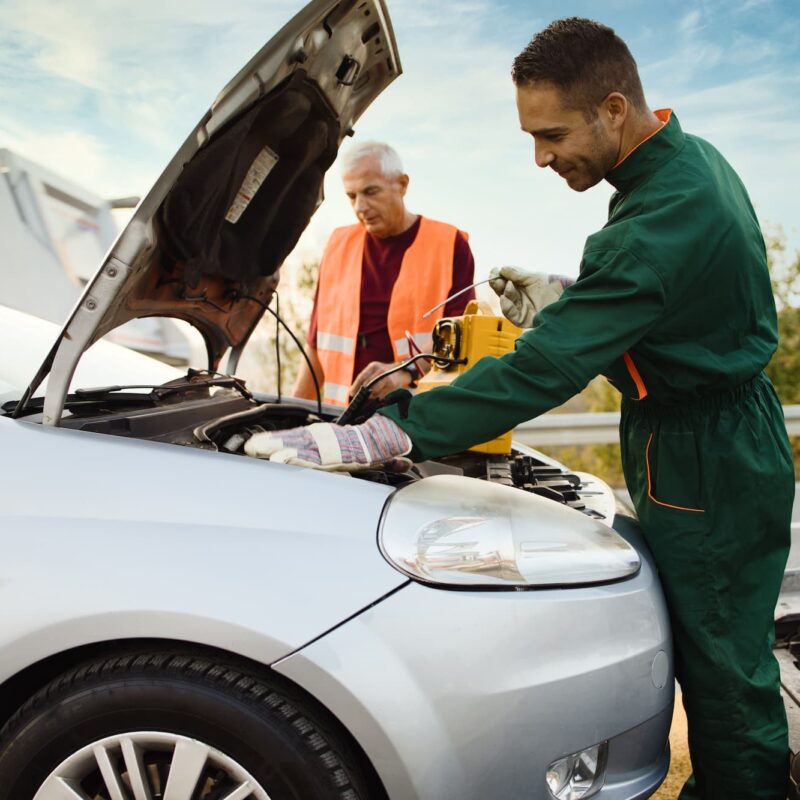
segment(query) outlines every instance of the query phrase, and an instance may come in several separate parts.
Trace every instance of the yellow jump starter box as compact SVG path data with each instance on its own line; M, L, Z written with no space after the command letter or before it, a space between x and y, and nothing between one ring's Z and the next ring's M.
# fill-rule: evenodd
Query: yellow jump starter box
M499 357L513 350L515 342L522 330L503 317L494 316L488 306L476 300L470 300L462 317L439 319L432 333L432 366L428 373L418 381L418 394L448 384L485 356ZM498 455L510 453L512 433L508 432L488 442L474 446L469 450L485 454ZM463 363L452 364L442 360L436 361L440 359L452 359Z

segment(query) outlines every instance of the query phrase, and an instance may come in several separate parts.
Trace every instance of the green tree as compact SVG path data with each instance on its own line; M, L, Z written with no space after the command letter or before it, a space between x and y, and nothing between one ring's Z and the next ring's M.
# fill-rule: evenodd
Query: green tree
M777 350L766 370L783 405L800 404L800 251L796 251L792 257L787 256L785 237L781 229L769 231L766 236L768 256L778 314L778 327L779 341ZM800 437L791 437L796 473L800 474Z
M800 306L800 251L795 252L793 259L787 259L785 237L779 229L767 235L768 256L778 314L779 346L766 370L775 387L779 397L784 405L800 403Z

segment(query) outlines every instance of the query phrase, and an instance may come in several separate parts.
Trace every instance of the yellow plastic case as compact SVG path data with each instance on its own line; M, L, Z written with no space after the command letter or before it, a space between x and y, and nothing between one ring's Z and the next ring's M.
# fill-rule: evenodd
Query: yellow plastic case
M488 306L472 299L468 304L462 317L440 319L433 330L432 353L440 358L465 359L467 363L441 366L434 361L430 370L418 383L418 393L449 384L485 356L499 357L513 350L515 342L522 330L503 317L494 316ZM469 449L474 452L494 455L509 454L511 450L511 431L492 440Z

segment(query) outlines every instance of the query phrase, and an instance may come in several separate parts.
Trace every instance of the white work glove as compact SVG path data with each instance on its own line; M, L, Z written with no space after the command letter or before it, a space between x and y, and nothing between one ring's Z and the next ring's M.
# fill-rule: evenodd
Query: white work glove
M491 269L489 285L499 297L502 312L507 319L522 329L532 327L535 315L546 306L558 299L566 287L572 284L574 280L566 276L527 272L512 266Z
M330 423L315 423L307 426L278 431L255 433L244 445L245 454L255 457L329 471L355 472L382 466L393 471L403 471L411 466L410 459L402 458L412 450L412 442L402 429L387 417L376 415L362 424L341 426Z

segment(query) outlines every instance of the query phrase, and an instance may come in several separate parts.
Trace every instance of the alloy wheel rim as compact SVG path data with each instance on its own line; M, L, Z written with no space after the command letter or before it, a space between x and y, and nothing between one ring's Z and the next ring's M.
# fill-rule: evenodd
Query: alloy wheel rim
M173 733L138 731L109 736L91 743L70 755L56 767L38 789L32 800L207 800L270 800L269 795L244 767L226 754L198 740Z

